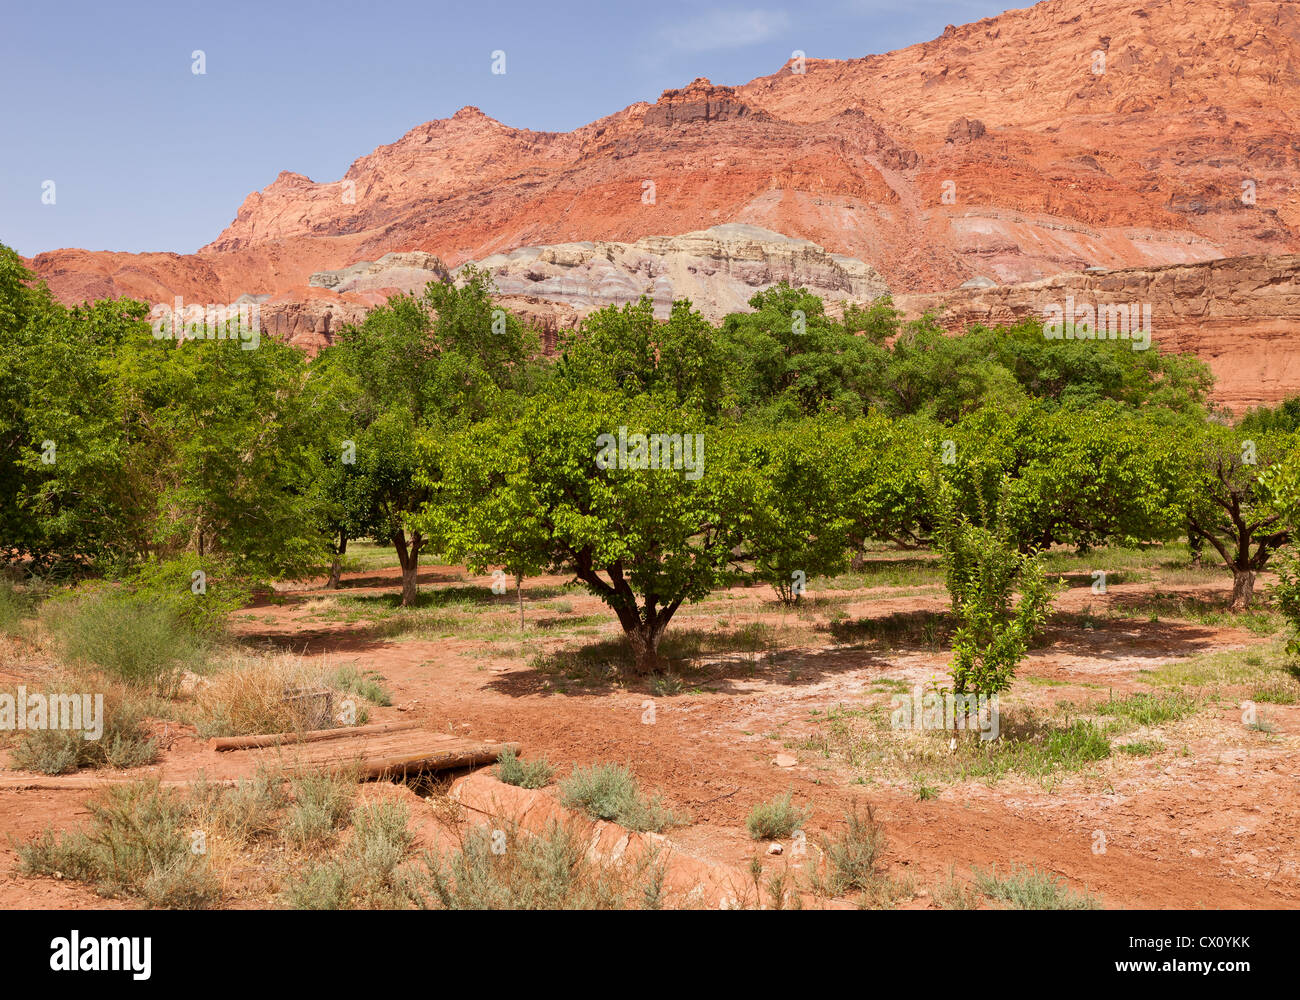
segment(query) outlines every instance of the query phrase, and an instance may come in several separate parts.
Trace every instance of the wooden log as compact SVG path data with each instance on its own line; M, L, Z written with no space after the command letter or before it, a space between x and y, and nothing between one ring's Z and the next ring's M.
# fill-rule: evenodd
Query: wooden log
M388 756L361 759L358 776L361 780L415 774L422 772L480 765L495 762L503 750L509 748L518 754L521 746L516 743L467 745L459 748L433 751L409 751Z
M420 725L414 721L379 723L355 727L342 727L333 729L254 735L249 736L216 738L210 741L210 747L217 751L227 751L271 747L276 745L346 739L414 729Z

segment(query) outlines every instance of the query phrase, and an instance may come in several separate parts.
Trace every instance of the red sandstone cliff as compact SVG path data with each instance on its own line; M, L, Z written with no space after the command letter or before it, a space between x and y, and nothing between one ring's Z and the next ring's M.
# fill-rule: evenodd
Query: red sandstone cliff
M232 223L198 254L120 254L65 250L38 255L32 265L64 301L122 293L161 302L176 293L197 301L231 301L243 294L288 295L318 273L398 251L432 251L449 266L525 246L677 235L731 222L755 225L853 257L877 269L896 293L937 293L977 275L1012 284L1099 264L1114 269L1300 251L1300 18L1296 4L1271 0L1052 0L949 30L932 42L847 62L812 59L736 88L713 86L703 79L565 134L509 128L472 108L423 125L355 162L341 180L318 183L288 171L245 199Z

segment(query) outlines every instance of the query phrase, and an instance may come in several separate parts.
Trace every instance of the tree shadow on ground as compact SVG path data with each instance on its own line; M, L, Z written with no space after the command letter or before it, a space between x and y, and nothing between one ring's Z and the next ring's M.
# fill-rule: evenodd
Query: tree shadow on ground
M596 695L628 690L656 697L707 693L746 694L776 682L797 686L813 684L829 676L868 666L889 667L888 661L860 648L829 649L778 648L772 640L773 627L758 623L738 629L713 631L685 629L667 633L660 649L659 666L653 673L637 674L631 646L623 636L607 637L578 646L538 653L525 669L515 669L488 682L487 688L514 697L576 693Z
M1059 612L1051 616L1047 626L1036 638L1031 651L1051 650L1109 661L1128 659L1136 655L1149 655L1156 653L1174 658L1187 657L1214 649L1219 640L1218 629L1193 623L1164 620L1153 622L1135 618L1095 618L1089 614Z
M347 594L331 590L326 593L338 596L352 619L340 616L329 622L304 628L291 620L282 621L280 628L258 628L256 621L244 620L237 637L240 642L277 650L301 653L305 647L314 652L331 652L335 647L350 651L381 648L386 642L400 637L454 631L465 622L450 612L460 611L469 614L488 609L514 613L518 596L512 591L498 595L488 587L464 584L421 590L411 607L402 607L400 590L371 594ZM563 585L539 584L524 588L525 600L533 602L549 600L568 592ZM301 606L320 597L319 592L291 592L270 603L279 606ZM559 616L538 622L544 629L582 624L576 617L569 619Z
M631 647L621 635L536 654L525 669L515 668L487 683L486 687L508 696L575 694L597 695L626 690L661 698L684 693L750 694L774 683L795 687L816 684L836 675L865 668L890 669L901 656L947 655L956 623L950 611L900 611L878 617L834 621L815 625L815 631L827 633L828 644L822 648L781 647L774 626L759 622L732 630L685 629L665 634L658 670L650 674L636 674ZM1188 622L1097 619L1085 614L1055 613L1030 648L1031 655L1049 651L1090 657L1100 661L1121 661L1136 655L1186 657L1215 648L1218 630Z
M355 624L340 623L336 626L297 630L289 632L251 631L242 632L235 637L237 646L251 653L289 653L297 655L360 654L376 652L388 646L393 634L380 626L359 626Z
M388 587L400 587L400 568L396 566L385 572L365 571L368 575L345 575L337 589L333 589L322 586L312 590L327 593L339 593L352 589L370 589ZM464 575L460 573L441 572L434 570L419 570L417 574L417 585L430 585L452 583L463 583Z

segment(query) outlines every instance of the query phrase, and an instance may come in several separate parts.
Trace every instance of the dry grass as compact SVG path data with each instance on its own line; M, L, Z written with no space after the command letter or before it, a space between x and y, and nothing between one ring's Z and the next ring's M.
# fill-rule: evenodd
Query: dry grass
M239 735L301 731L318 727L319 720L306 702L286 700L286 692L298 689L320 689L326 687L325 678L332 670L326 662L286 656L239 659L224 669L202 680L194 691L192 715L200 736Z

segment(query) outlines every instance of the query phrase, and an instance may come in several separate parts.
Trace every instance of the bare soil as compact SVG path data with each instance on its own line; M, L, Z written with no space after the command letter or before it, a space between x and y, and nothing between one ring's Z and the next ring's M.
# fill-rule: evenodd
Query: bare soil
M464 576L455 567L422 567L420 591L482 592L483 601L455 607L474 627L434 624L411 635L385 626L386 604L370 617L339 613L336 599L393 595L401 589L395 566L346 574L341 591L323 590L324 580L283 589L278 599L235 616L238 641L379 672L393 705L372 710L370 722L414 718L437 730L522 743L524 757L547 756L562 778L575 763L622 762L691 821L670 833L674 842L699 857L744 867L757 854L770 869L788 864L748 838L744 822L753 805L792 789L795 803L812 807L808 838L842 829L845 812L869 802L888 834L888 870L915 885L904 906L933 906L931 891L951 868L965 881L972 869L1036 864L1116 908L1288 908L1300 905L1300 706L1268 704L1268 732L1243 725L1238 702L1251 697L1249 686L1225 686L1195 715L1114 742L1149 736L1163 749L1139 757L1121 753L1045 780L1020 774L937 782L926 799L895 770L872 771L824 749L828 715L844 709L889 703L889 691L943 677L949 658L944 642L902 628L883 639L839 641L835 631L845 623L934 621L947 605L941 586L824 591L799 613L781 607L769 588L734 588L682 612L668 631L734 634L766 625L763 648L705 652L668 667L681 675L681 693L656 692L650 680L618 673L569 676L546 665L545 656L618 638L617 623L601 602L555 576L526 580L524 631L513 593L491 595L492 578ZM1114 585L1102 596L1077 585L1060 596L1047 634L1023 666L1007 704L1051 714L1063 700L1077 705L1156 689L1145 671L1204 653L1266 647L1272 640L1243 628L1152 616L1135 609L1154 589L1202 601L1225 599L1231 584L1227 574L1188 584L1147 581ZM0 773L0 907L80 908L129 905L100 899L87 886L18 876L15 846L46 828L67 829L87 819L85 781L49 778L37 788L14 787L35 776L4 769ZM206 742L172 722L160 765L140 771L173 780L190 780L210 757ZM10 660L0 677L3 686L23 679L23 666ZM777 754L793 756L794 766L776 766Z

